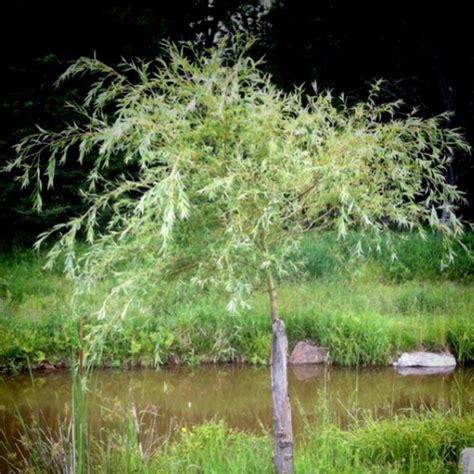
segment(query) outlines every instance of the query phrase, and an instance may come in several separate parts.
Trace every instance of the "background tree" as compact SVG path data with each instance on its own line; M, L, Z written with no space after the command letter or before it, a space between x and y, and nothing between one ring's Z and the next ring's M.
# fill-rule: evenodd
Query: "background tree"
M276 284L279 277L299 269L289 258L305 231L335 229L342 240L352 226L359 228L361 237L353 252L363 253L365 233L379 235L397 228L418 232L423 236L432 227L446 243L447 260L454 258L449 243L461 235L462 225L455 212L462 194L446 181L446 166L456 149L468 149L457 131L444 128L445 115L423 120L414 115L400 116L400 102L377 105L377 83L367 101L350 107L342 100L336 102L330 93L304 95L301 89L288 94L278 90L247 54L249 44L227 42L206 54L197 54L191 46L167 46L167 57L152 63L136 61L113 68L95 59L81 58L62 75L60 81L88 73L96 77L82 103L71 105L81 119L54 133L42 130L17 144L17 158L9 164L9 170L20 169L22 185L34 184L34 204L41 211L43 189L53 187L58 167L72 159L81 164L90 156L93 161L83 193L85 212L65 223L58 224L38 238L37 246L52 235L58 237L49 252L49 264L64 256L65 272L76 281L78 294L95 286L103 278L113 275L114 285L100 312L101 317L108 316L111 301L118 295L125 296L124 316L130 303L148 293L158 294L163 282L217 289L228 294L228 310L233 311L249 304L251 294L264 288L268 291L272 329L272 392L276 471L293 472L293 442L286 373L287 345L285 327L279 315ZM114 179L107 178L108 167L120 163L123 172ZM77 253L77 243L85 239L88 244L84 251ZM440 219L440 208L449 213L446 221Z

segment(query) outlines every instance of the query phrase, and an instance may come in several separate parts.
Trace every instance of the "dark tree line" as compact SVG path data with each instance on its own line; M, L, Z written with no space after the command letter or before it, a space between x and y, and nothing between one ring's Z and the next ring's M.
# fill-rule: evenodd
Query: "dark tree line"
M258 37L253 54L267 57L265 66L279 85L287 90L299 84L309 88L314 81L320 89L331 88L337 94L345 91L349 101L366 97L369 84L380 77L385 79L382 90L384 98L402 98L408 108L417 107L426 117L449 109L454 112L453 124L462 128L471 144L474 136L474 51L471 47L470 17L467 5L456 1L445 4L401 1L396 3L364 2L283 0L270 2L231 0L178 0L142 6L136 2L123 2L110 6L96 2L39 2L16 0L3 4L1 13L2 77L0 160L4 162L13 156L12 145L39 124L55 129L64 121L73 119L63 103L81 92L81 82L77 81L65 88L55 89L53 83L69 61L83 55L95 55L107 62L119 62L120 58L153 57L160 54L161 43L164 39L193 41L203 47L211 46L218 36L230 32L246 31ZM81 203L77 192L86 177L83 172L71 165L63 168L59 187L51 195L47 213L37 216L31 211L28 193L19 188L12 175L0 174L0 224L7 242L23 234L26 243L40 231L77 210ZM459 156L449 171L449 179L465 190L471 203L462 210L464 217L472 219L474 198L470 184L474 172L469 157ZM110 174L121 172L112 166Z

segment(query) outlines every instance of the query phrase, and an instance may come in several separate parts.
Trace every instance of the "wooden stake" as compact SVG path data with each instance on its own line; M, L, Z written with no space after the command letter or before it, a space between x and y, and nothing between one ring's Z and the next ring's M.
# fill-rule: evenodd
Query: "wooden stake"
M274 448L274 463L277 474L293 474L294 470L293 463L293 441L291 407L288 392L287 365L288 343L285 326L279 315L274 282L270 272L267 280L270 299L272 326L271 373L272 404L273 420Z

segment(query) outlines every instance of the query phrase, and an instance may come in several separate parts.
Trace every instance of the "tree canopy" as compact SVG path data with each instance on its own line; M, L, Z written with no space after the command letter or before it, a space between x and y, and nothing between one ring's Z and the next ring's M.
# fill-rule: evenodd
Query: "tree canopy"
M87 186L81 191L85 204L85 212L39 236L38 245L53 234L59 238L49 251L50 263L64 254L67 274L89 287L106 275L114 274L116 283L112 295L122 291L132 298L167 280L206 287L216 285L228 292L230 310L244 303L269 271L278 276L297 269L286 256L293 251L305 231L334 229L342 239L351 227L376 234L396 228L425 232L430 227L448 241L461 234L462 224L455 211L463 195L446 181L446 168L457 149L469 149L458 131L446 128L447 114L427 119L400 112L400 102L379 103L377 96L378 83L374 85L367 101L349 106L343 97L337 100L328 92L307 95L300 88L288 94L278 89L247 53L249 45L241 41L225 43L206 53L197 53L191 45L168 45L166 57L150 62L124 62L115 69L93 58L81 58L69 67L59 81L87 74L94 78L83 102L70 104L78 118L57 133L41 129L16 145L17 158L10 163L8 170L20 169L22 185L34 184L34 205L41 210L43 189L54 187L56 171L68 161L91 162ZM113 180L107 177L107 169L120 163L121 174ZM88 242L87 250L77 254L75 245L82 239ZM443 209L448 212L447 222L439 218ZM363 253L363 240L353 251Z

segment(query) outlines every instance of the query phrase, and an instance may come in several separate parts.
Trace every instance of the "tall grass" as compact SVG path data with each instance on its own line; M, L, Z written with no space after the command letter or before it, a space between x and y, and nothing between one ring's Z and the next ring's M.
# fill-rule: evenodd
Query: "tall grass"
M190 428L182 427L171 433L168 441L157 445L145 457L137 441L143 434L130 429L131 420L124 419L123 424L105 437L97 438L90 436L86 437L84 464L71 464L75 452L59 436L44 431L34 435L30 429L20 440L20 447L25 454L10 466L18 472L45 472L164 473L273 473L271 435L267 432L257 435L229 429L223 421L211 422ZM456 470L457 462L461 449L474 443L474 414L462 415L450 412L425 411L420 413L410 412L383 421L368 417L343 430L327 420L320 420L314 425L308 424L304 435L296 440L295 453L295 470L300 473L377 473L381 472L400 473L443 473ZM49 447L49 455L37 455Z
M19 430L15 441L5 436L4 432L0 430L0 447L7 455L4 459L0 458L6 466L9 472L22 473L49 473L74 474L88 472L92 472L90 468L93 464L90 448L95 442L90 435L88 426L90 422L87 409L87 377L80 377L75 368L71 370L71 400L70 407L64 419L59 420L58 426L54 427L47 423L39 409L31 410L27 416L22 415L18 410L16 418ZM36 398L35 379L31 373L31 385Z
M393 261L385 249L380 253L369 252L364 260L352 259L348 246L343 246L330 235L310 236L302 245L298 259L306 260L306 279L280 281L279 296L281 311L286 322L291 346L301 339L307 339L328 347L332 362L345 365L387 364L398 352L422 348L430 349L451 348L461 363L474 360L474 322L473 261L463 253L453 266L442 272L439 265L441 250L438 240L434 236L425 241L415 236L396 238L393 244L399 259ZM220 295L189 292L183 301L143 301L132 309L130 317L124 321L98 322L94 315L106 289L100 290L82 301L82 316L85 320L85 335L98 331L101 336L100 352L85 354L95 358L95 364L117 367L132 366L155 366L167 363L186 363L244 361L252 363L268 363L270 340L267 294L263 291L255 296L251 310L230 316L225 309L226 302ZM25 368L27 359L37 366L46 363L59 364L79 347L77 325L68 302L71 294L71 284L58 272L46 272L41 269L42 259L26 251L17 251L12 254L0 256L0 368L8 370ZM465 244L472 247L474 241L473 233L465 237ZM121 303L117 300L117 313Z
M300 250L295 258L304 260L307 274L310 278L323 279L338 279L342 276L358 276L365 263L369 263L371 275L377 274L382 280L398 283L415 280L431 281L440 280L445 280L471 282L474 277L474 261L468 251L474 251L474 233L466 233L462 239L462 244L468 249L467 253L459 244L455 249L457 257L453 263L447 267L442 268L443 250L441 240L432 235L422 238L416 234L405 234L401 233L389 235L379 243L372 238L360 235L355 232L351 233L344 241L338 240L334 234L328 233L309 235L302 243ZM361 240L363 253L362 258L356 258L354 252L356 245Z

